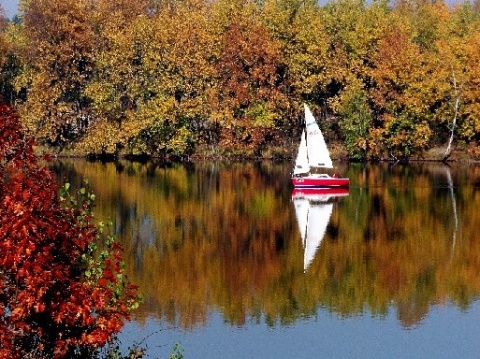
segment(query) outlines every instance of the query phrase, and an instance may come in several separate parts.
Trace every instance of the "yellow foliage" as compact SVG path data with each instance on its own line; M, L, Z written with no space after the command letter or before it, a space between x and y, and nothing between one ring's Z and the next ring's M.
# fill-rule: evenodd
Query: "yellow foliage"
M466 4L450 8L444 2L398 1L392 9L383 1L340 0L322 5L312 2L266 0L262 2L235 0L161 2L146 0L97 1L85 0L22 0L21 5L24 22L12 25L0 37L0 66L6 63L6 51L13 51L22 61L21 71L12 81L22 100L16 104L26 126L39 138L56 146L73 145L80 140L78 147L95 151L94 145L101 145L97 151L122 149L133 139L141 147L149 147L139 135L161 121L177 124L183 120L201 129L200 140L213 146L227 145L229 150L260 153L275 132L280 142L300 130L302 102L308 102L320 113L331 133L326 134L353 147L370 148L375 157L384 152L379 143L399 143L409 138L422 148L429 145L427 138L445 142L454 113L452 103L461 99L455 136L466 141L478 140L480 128L480 69L480 21L473 8ZM376 145L363 133L352 137L339 124L344 120L341 105L352 88L362 89L365 114L370 114L377 135L383 132L384 138L375 137ZM392 134L389 128L389 118L394 118L405 131ZM102 135L96 129L112 128ZM421 135L408 133L420 129Z
M76 149L83 153L92 154L102 153L109 154L117 154L117 143L116 139L120 139L122 134L116 123L104 120L105 121L100 121L89 129L88 136L85 136L83 140L76 145Z

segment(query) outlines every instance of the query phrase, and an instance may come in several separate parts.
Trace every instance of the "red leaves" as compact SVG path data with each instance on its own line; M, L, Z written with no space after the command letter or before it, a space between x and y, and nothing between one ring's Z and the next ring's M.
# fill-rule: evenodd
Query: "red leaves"
M124 295L119 297L114 290L118 275L121 271L119 250L115 248L102 266L102 274L97 281L83 281L82 272L86 269L81 257L90 244L97 240L98 230L89 224L92 218L79 222L80 210L65 207L58 195L58 190L49 171L38 164L32 148L32 143L23 133L17 117L5 106L0 105L0 294L0 357L21 358L34 351L41 357L61 357L74 348L83 347L98 347L104 345L109 338L120 330L123 323L122 319L128 316L128 304L135 296L135 288L127 284Z

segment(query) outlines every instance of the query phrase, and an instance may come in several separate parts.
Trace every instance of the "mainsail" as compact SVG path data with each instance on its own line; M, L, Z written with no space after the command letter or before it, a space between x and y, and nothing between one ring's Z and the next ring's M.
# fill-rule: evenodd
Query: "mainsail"
M333 164L329 154L329 152L322 133L313 115L308 106L304 103L305 110L306 132L307 137L306 142L307 142L308 158L309 166L314 167L333 168Z

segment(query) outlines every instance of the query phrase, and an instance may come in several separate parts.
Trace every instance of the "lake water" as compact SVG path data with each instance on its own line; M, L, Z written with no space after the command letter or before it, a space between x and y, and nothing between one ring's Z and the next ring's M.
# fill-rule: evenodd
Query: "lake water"
M97 218L111 220L116 234L125 249L127 272L144 296L144 303L119 336L124 347L142 341L150 358L168 358L175 343L179 342L185 358L477 358L480 354L480 251L480 167L474 165L423 163L407 165L395 164L343 164L337 170L351 179L351 185L347 193L293 193L289 178L290 164L269 162L247 163L203 163L163 166L152 163L103 163L80 160L64 160L53 164L61 182L67 181L78 187L87 178L98 198L95 211Z

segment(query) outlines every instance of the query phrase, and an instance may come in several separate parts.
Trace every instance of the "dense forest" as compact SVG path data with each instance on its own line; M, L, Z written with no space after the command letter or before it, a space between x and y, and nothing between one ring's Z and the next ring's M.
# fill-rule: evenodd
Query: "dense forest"
M463 158L480 159L480 1L449 5L443 1L413 0L384 1L339 0L321 4L306 0L182 0L178 1L156 0L20 0L19 15L12 20L0 15L0 96L19 113L23 124L46 150L65 154L165 156L175 158L197 156L220 157L290 157L302 124L302 102L310 104L335 155L353 160L417 158L434 154L438 159L449 159L454 149L461 149Z

